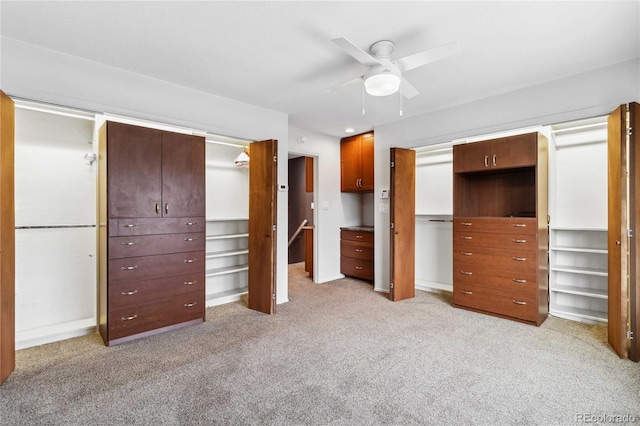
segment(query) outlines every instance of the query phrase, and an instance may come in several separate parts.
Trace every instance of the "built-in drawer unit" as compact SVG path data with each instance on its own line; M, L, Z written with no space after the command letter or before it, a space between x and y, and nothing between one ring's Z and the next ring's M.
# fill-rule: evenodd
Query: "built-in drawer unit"
M340 263L341 273L345 275L371 281L374 279L374 249L373 236L373 228L357 227L355 228L341 228L341 254Z

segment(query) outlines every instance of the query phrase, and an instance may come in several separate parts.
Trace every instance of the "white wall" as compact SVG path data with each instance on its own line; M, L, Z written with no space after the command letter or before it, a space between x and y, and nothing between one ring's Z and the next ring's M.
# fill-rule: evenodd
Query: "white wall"
M376 127L375 162L375 191L389 188L390 183L389 166L389 147L418 147L465 137L531 126L564 122L587 117L607 114L623 103L640 100L640 60L633 60L560 80L450 108L405 119L401 121ZM389 215L381 213L375 208L375 286L388 290L389 278L389 234Z
M8 95L99 112L105 112L187 127L227 136L255 140L278 139L278 181L287 184L288 118L286 114L254 106L166 82L7 38L2 38L2 90ZM277 304L288 301L287 276L287 226L279 226L277 232ZM287 223L287 194L279 191L277 213L278 223Z
M289 152L315 158L315 185L314 198L316 207L314 220L316 225L314 237L316 244L315 258L316 274L316 282L325 282L344 277L340 272L340 227L346 225L359 225L361 220L361 206L358 194L340 193L340 139L304 129L291 126L289 130ZM302 135L306 136L306 143L299 143L297 138ZM328 205L328 209L323 209L324 202Z

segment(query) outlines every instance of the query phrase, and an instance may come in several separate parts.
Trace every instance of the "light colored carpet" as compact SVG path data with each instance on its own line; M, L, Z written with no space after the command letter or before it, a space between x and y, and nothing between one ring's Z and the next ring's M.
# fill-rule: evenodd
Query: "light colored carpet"
M251 311L240 302L208 309L206 323L112 347L105 347L97 334L18 351L16 370L0 389L0 423L5 424L99 425L286 424L302 425L515 424L577 424L584 418L608 420L602 416L627 415L640 422L640 365L618 359L606 344L606 329L550 317L540 328L453 308L447 296L418 291L414 299L393 303L365 282L348 279L317 285L305 277L302 264L290 266L290 302L279 306L277 315L270 316Z

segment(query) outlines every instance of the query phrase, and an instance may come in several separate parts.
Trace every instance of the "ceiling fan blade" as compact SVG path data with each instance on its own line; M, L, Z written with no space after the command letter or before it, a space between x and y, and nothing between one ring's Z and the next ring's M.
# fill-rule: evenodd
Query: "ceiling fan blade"
M407 71L413 69L458 53L460 50L460 45L458 41L449 43L418 53L401 58L396 60L395 63L401 71Z
M324 90L324 92L332 92L346 86L353 84L357 82L362 82L364 78L364 76L359 76L357 77L352 79L334 86Z
M402 80L401 85L402 95L408 99L410 99L418 95L419 91L410 83L403 77Z
M367 66L376 65L380 64L380 61L348 40L344 38L337 38L332 40L334 43L343 49L359 62Z

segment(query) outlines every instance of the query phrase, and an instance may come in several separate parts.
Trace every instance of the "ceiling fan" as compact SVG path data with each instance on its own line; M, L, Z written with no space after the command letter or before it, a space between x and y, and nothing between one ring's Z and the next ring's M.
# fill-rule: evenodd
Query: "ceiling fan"
M461 49L457 41L432 48L425 51L394 60L390 57L396 44L388 40L381 40L372 44L368 53L345 38L338 38L331 40L362 64L368 67L365 74L333 87L328 91L331 91L355 82L364 81L364 88L368 94L375 96L386 96L395 93L401 89L403 96L410 99L419 94L418 90L402 76L403 72L434 62L457 53Z

